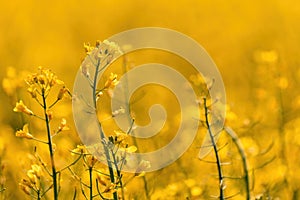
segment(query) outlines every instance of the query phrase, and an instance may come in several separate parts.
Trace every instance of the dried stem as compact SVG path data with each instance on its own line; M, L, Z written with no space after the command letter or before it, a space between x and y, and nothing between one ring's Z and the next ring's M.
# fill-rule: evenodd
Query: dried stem
M244 178L246 190L246 200L250 200L250 182L248 166L245 152L241 142L236 134L232 129L228 127L224 127L224 129L232 139L237 148L242 159L243 166L244 172Z
M213 131L212 133L211 127L209 121L209 116L208 118L209 112L207 104L206 99L207 98L202 99L204 100L205 118L206 127L207 127L210 137L211 141L214 151L216 159L217 167L218 171L219 187L219 198L222 200L224 200L225 199L224 194L224 178L222 173L220 157L219 156L217 146L215 141Z
M91 167L90 166L88 170L89 172L89 178L90 184L89 182L90 186L89 184L90 194L90 200L94 199L93 198L93 185L92 174L93 168Z
M50 128L50 123L49 118L47 112L47 106L45 93L46 92L42 91L43 105L44 112L46 124L47 132L48 144L50 156L52 172L53 186L53 190L54 200L57 200L58 198L58 192L57 179L57 175L54 158L54 153L52 144L52 140Z

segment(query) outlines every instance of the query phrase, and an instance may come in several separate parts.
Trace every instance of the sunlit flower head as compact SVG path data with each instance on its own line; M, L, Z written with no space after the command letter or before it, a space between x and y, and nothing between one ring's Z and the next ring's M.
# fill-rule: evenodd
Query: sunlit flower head
M92 51L93 51L95 47L91 46L90 43L84 43L84 48L86 52L87 55L90 55Z
M26 124L24 125L22 130L18 130L15 135L16 135L16 137L24 138L28 139L32 139L34 138L33 135L30 134L28 128L28 124Z
M105 84L104 88L107 89L114 89L114 88L119 82L117 79L118 75L117 77L117 74L111 73L108 79L105 83Z
M33 115L34 113L29 109L27 107L23 102L21 99L18 103L17 101L15 108L12 110L15 112L21 112L29 115Z
M57 78L57 77L50 69L46 69L42 67L39 67L38 69L38 73L34 73L29 75L28 76L25 80L25 81L32 89L28 92L34 91L35 88L40 89L42 94L43 93L48 92L52 87L58 84L59 85L65 84L64 83L64 82Z
M115 137L112 139L114 140L113 143L122 146L120 147L125 147L126 145L126 139L128 138L128 134L122 131L116 131L115 129L114 134L115 132Z

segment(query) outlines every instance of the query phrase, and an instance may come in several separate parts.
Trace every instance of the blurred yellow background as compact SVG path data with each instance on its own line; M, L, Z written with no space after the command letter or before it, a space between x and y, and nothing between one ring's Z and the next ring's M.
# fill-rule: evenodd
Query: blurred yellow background
M41 65L52 69L71 91L74 79L85 54L82 43L87 42L94 44L96 40L103 40L117 33L134 28L151 26L169 28L183 33L193 38L207 50L218 67L222 75L226 89L228 108L228 124L237 130L249 155L249 161L252 168L263 165L265 160L273 160L265 168L258 170L252 192L252 196L265 194L282 199L300 199L300 161L299 157L300 149L300 96L299 92L300 72L300 2L293 0L242 1L234 0L229 1L219 0L214 1L202 0L171 1L161 0L144 1L136 0L60 1L2 1L0 8L0 80L7 76L8 67L14 67L17 73L23 71L34 72ZM24 96L28 97L25 91L8 96L1 86L0 101L1 105L0 118L0 151L4 152L1 159L5 166L2 176L6 177L6 199L21 199L22 191L14 188L22 176L22 168L31 168L20 159L32 151L33 145L14 137L15 131L23 126L20 120L20 116L12 111L16 101ZM175 185L184 176L172 174L179 169L190 170L189 179L194 177L197 182L207 182L199 184L202 188L209 187L210 181L204 179L199 173L208 174L203 170L212 166L201 167L195 153L190 164L181 159L181 167L171 167L160 173L163 177L168 177L169 182L162 178L150 183L154 199L158 199L159 194L167 194L163 192L168 189L170 200L181 186ZM62 135L61 143L70 149L80 142L74 129L64 140ZM72 125L71 107L70 102L63 104L65 113L57 112L58 117L66 116ZM255 157L253 152L265 150L271 143L275 143L267 156ZM209 189L202 189L204 197Z

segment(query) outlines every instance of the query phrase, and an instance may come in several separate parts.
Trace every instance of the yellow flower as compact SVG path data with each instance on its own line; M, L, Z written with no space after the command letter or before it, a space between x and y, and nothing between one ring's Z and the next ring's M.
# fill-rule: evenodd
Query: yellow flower
M29 92L33 99L34 97L34 100L37 96L37 91L36 93L37 89L36 88L30 87L27 89L28 94Z
M48 117L49 120L52 120L53 118L53 111L49 110L47 110L46 113Z
M32 139L34 138L33 135L30 134L28 130L28 124L26 124L24 125L22 130L18 130L16 133L16 137L19 137L28 139Z
M112 116L114 117L120 114L124 114L125 113L125 109L121 107L120 108L112 112Z
M131 153L133 153L137 151L137 147L133 145L131 146L130 146L126 148L126 152Z
M7 67L6 73L6 77L3 78L2 83L2 87L4 91L8 96L12 96L16 94L16 90L22 87L23 81L23 77L22 73L17 73L16 69L12 67Z
M73 149L71 152L72 155L77 154L83 154L87 153L86 147L83 145L77 145L77 148Z
M60 89L60 90L57 97L58 101L59 99L60 101L67 92L71 97L71 94L69 90L69 89L64 86Z
M98 161L96 157L92 155L87 155L86 158L86 163L90 169L91 168L98 162Z
M119 146L124 146L125 148L126 144L126 139L128 138L128 134L124 133L126 132L120 131L114 131L115 135L116 135L114 139L114 144L121 145Z
M135 173L135 176L143 176L145 174L145 170L149 169L151 166L150 162L149 161L141 160L141 161L138 166Z
M38 73L35 73L28 75L27 79L25 79L25 82L32 88L30 92L31 94L31 91L34 91L34 88L42 89L41 90L42 93L47 92L51 89L50 88L57 84L61 85L65 83L64 82L58 79L56 75L49 69L44 69L43 67L39 67L38 69Z
M67 126L67 122L65 118L62 118L60 126L58 128L58 132L66 130L69 130L69 127Z
M286 89L287 88L289 84L288 79L284 77L281 77L278 79L278 83L277 84L280 89Z
M12 110L15 112L22 112L29 115L33 115L33 112L25 106L22 100L21 99L18 103L17 101L15 108Z
M27 171L27 175L29 179L31 182L31 183L36 184L38 181L38 179L34 171L32 169Z
M95 47L92 46L88 43L84 43L84 48L85 50L87 55L88 55L93 51Z
M36 164L34 164L31 166L34 173L39 179L41 176L42 171L40 166Z
M117 74L111 73L108 79L105 83L105 84L104 88L107 89L113 89L119 82L117 79Z
M25 180L24 178L20 184L19 182L19 187L25 194L30 195L30 187L24 184L23 181L24 180Z

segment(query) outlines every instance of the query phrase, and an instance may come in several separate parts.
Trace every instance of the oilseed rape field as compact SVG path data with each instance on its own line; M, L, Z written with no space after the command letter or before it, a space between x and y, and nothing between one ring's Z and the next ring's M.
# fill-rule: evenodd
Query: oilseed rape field
M278 200L300 200L300 24L300 2L292 0L240 1L204 0L168 1L164 0L142 1L136 0L42 1L2 1L0 8L0 164L0 199L30 199L119 200L198 200L215 199Z

